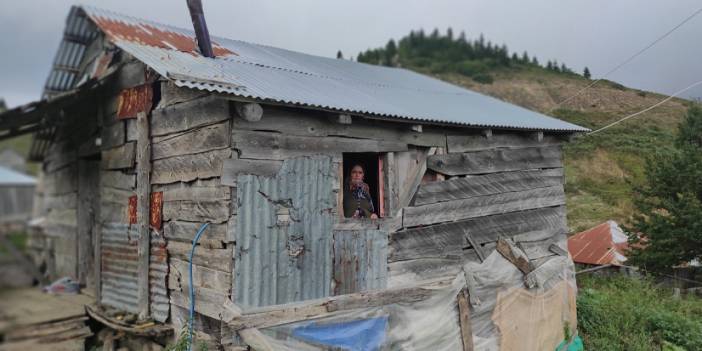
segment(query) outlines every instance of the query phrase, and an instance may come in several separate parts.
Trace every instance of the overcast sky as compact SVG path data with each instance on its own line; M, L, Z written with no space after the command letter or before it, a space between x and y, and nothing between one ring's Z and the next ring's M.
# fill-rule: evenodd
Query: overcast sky
M203 0L210 33L214 35L255 42L333 58L339 49L348 57L368 48L384 45L389 38L399 39L413 29L423 28L426 32L438 27L443 32L450 26L457 35L463 29L469 38L476 38L481 32L492 42L507 44L510 50L520 52L526 50L543 62L553 58L580 72L587 65L595 78L600 76L657 38L702 6L701 0L529 0L494 1L454 0L361 0L349 1L315 0L278 1L268 0ZM10 107L38 99L60 41L65 19L74 0L0 0L0 34L0 97L4 97ZM609 77L628 86L665 93L672 93L702 79L702 13L647 52ZM185 0L83 0L82 3L185 28L191 27ZM702 97L702 86L685 94L689 97Z

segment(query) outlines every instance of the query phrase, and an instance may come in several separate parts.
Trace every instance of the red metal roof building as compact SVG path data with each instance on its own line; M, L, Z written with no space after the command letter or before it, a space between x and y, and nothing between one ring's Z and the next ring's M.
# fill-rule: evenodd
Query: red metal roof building
M568 249L575 263L594 265L604 265L608 264L617 265L623 265L627 259L625 255L628 247L627 236L617 224L616 222L610 220L585 231L575 234L568 239Z

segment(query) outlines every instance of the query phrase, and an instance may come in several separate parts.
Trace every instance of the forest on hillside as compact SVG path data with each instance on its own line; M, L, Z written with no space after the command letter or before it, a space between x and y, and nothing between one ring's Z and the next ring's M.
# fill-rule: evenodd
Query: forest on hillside
M422 29L411 32L406 36L397 41L390 39L384 47L369 49L358 54L357 61L365 63L395 67L404 67L434 74L447 73L457 73L467 76L480 83L491 83L493 78L490 72L496 68L520 66L538 67L554 72L569 74L576 74L574 70L556 60L548 60L545 64L540 63L536 56L531 56L525 51L521 53L511 52L506 44L496 44L487 39L481 34L473 40L467 38L465 32L461 32L458 36L454 36L453 30L449 27L445 33L440 33L438 29L434 29L430 34L426 34ZM585 68L583 72L586 78L590 78L589 70ZM341 51L336 56L342 58Z

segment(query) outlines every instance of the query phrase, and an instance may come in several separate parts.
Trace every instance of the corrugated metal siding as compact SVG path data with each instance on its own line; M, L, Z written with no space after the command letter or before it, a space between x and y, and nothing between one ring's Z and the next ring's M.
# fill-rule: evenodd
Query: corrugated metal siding
M150 312L155 321L164 322L169 318L170 306L167 287L167 281L169 270L167 249L166 248L166 242L164 237L151 231L150 263L149 270L150 300Z
M388 232L379 230L345 230L341 231L334 231L334 294L338 295L387 288L387 282Z
M102 228L101 253L101 303L113 307L129 312L138 313L138 258L137 254L138 246L138 233L135 225L130 229L127 224L117 223L105 223Z
M177 85L210 91L222 92L253 99L395 118L483 127L496 127L564 131L587 131L587 129L562 121L435 79L403 69L374 66L350 61L314 56L276 48L215 37L211 38L223 52L232 52L213 59L183 49L179 50L180 42L167 45L145 45L144 42L170 42L175 38L194 37L193 32L90 7L81 7L103 31L110 33L110 39L119 47L137 58L165 77L173 79Z
M330 295L332 271L332 233L333 219L332 210L336 205L336 199L331 188L336 176L330 157L318 156L286 160L276 177L240 175L237 180L237 197L238 205L233 289L236 303L245 307L256 307L324 297Z

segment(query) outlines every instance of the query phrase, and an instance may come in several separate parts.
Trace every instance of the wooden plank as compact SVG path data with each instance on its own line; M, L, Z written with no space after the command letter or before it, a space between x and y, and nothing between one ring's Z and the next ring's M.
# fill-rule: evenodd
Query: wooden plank
M267 132L246 131L234 130L233 134L232 148L238 150L241 158L281 160L303 156L344 152L380 152L407 151L407 144L393 141L365 139L357 139L342 137L307 137Z
M385 176L385 186L386 190L385 193L386 197L385 201L389 216L395 216L400 207L399 206L399 178L397 172L397 167L394 152L388 152L385 157L385 162L383 163L386 168L384 172Z
M138 148L137 153L137 217L138 239L138 301L139 317L143 319L149 316L149 267L150 245L150 193L151 151L151 141L149 135L149 122L145 112L137 112L137 144Z
M163 203L163 220L180 220L194 222L200 222L223 223L229 219L229 201L196 201L185 200L181 201L169 201Z
M493 133L490 139L481 134L461 135L447 135L447 148L449 153L458 153L491 149L498 148L513 148L538 147L554 145L559 145L565 141L555 135L544 135L544 139L540 141L530 132L516 132L518 133L501 134Z
M44 196L43 204L43 208L46 210L54 208L77 208L77 193L72 192L67 194L55 195L50 195L48 194Z
M158 136L189 130L198 127L224 121L230 118L228 101L212 96L208 96L198 99L158 109L152 110L151 127L151 135Z
M468 246L474 246L497 241L499 237L520 237L525 240L525 232L532 237L536 236L550 238L567 232L565 213L565 207L553 207L501 214L424 227L419 227L391 233L389 245L390 249L389 258L390 262L413 259L439 257L446 255L460 256L464 254L464 248ZM469 237L473 240L475 245L470 244Z
M260 104L256 103L240 102L234 102L235 110L237 113L237 115L247 121L252 122L260 121L263 115L263 109Z
M129 142L121 146L105 150L102 153L102 169L121 169L134 167L136 158L136 142Z
M193 264L193 286L209 289L225 293L229 293L232 286L232 274ZM169 289L176 290L186 291L187 286L189 286L189 262L173 258L170 260Z
M212 249L198 246L195 251L195 255L193 259L194 264L228 273L232 273L232 265L233 261L231 249ZM192 244L173 241L169 241L167 247L167 249L170 257L176 258L188 262Z
M499 172L545 168L558 168L562 167L561 146L548 146L546 147L539 147L515 149L498 149L464 153L457 153L431 156L428 160L428 168L440 173L453 176L458 175L495 173Z
M264 118L255 122L250 122L240 118L233 118L233 129L256 131L273 131L290 135L319 137L332 136L340 136L363 139L390 140L411 145L446 147L446 136L441 128L432 129L425 126L423 133L415 132L400 124L386 122L365 120L358 118L351 124L339 124L329 119L327 115L308 110L298 109L288 109L272 106L267 106Z
M76 193L78 188L77 164L72 164L71 166L63 168L54 172L44 174L44 190L45 194L56 195L61 194Z
M278 173L282 165L282 161L261 160L239 159L226 159L223 164L221 184L231 186L236 186L236 178L242 174L249 174L265 176L273 176Z
M325 317L334 312L382 306L395 303L408 304L426 300L434 294L438 288L444 288L451 284L450 279L439 282L423 285L382 290L334 296L325 298L259 308L248 310L240 316L234 316L229 320L224 320L231 327L236 330L252 328L265 328L288 323Z
M499 239L497 242L497 250L502 256L513 264L518 268L525 274L527 274L533 270L534 268L530 262L526 254L514 244L515 243L508 239Z
M153 186L153 191L158 191L163 192L163 202L186 200L192 200L196 201L201 200L211 201L216 200L227 200L231 199L231 187L219 185L219 179L209 179L205 180L199 180L189 183L180 182Z
M112 171L104 170L100 172L101 182L102 185L107 186L114 188L126 190L132 190L136 188L136 174L128 174L123 171L119 170Z
M430 225L435 223L450 222L465 219L545 207L551 207L565 204L565 194L561 185L557 186L491 195L481 196L471 198L405 208L403 218L403 227L407 228L422 225Z
M199 178L202 179L206 178L219 177L222 172L222 161L231 158L231 150L224 149L193 155L178 156L154 161L152 168L152 175L151 180L153 184L161 184L172 183L180 181L188 182Z
M136 195L136 192L132 190L126 190L114 188L110 187L104 184L100 189L100 201L104 203L111 203L123 205L127 205L130 197Z
M472 328L470 316L470 307L468 293L468 289L464 289L459 292L457 297L457 301L462 342L464 351L473 351L474 347L473 341Z
M116 147L121 145L126 142L126 132L125 125L124 121L114 120L108 125L103 125L101 133L101 147L106 149Z
M196 233L204 222L171 221L164 223L163 233L166 239L187 242L192 242ZM210 224L202 234L201 240L226 241L227 233L227 224Z
M67 141L63 141L54 144L50 149L47 156L44 161L45 172L54 172L77 161L77 146L73 145Z
M174 82L170 80L161 81L161 99L159 103L159 108L182 103L198 99L210 94L210 92L197 89L176 86Z
M464 199L479 196L495 194L556 186L563 184L563 169L558 167L553 169L507 172L462 177L422 184L416 194L415 205L420 205L459 199Z
M225 300L228 300L228 292L215 290L201 287L194 287L195 299L195 312L214 318L219 319L222 312L222 308ZM170 290L170 302L175 305L184 308L190 308L189 285L185 282L181 282L182 287L182 291L176 290Z
M228 148L230 145L230 138L229 123L227 122L204 126L181 133L160 137L154 137L152 148L152 158L155 160L175 156L194 154L219 149Z
M403 208L409 205L416 192L427 169L427 161L429 156L433 155L437 152L437 148L432 148L425 150L416 150L416 158L411 158L410 161L412 161L407 169L405 176L406 181L399 183L400 187L398 196L399 202L398 204L399 208Z

